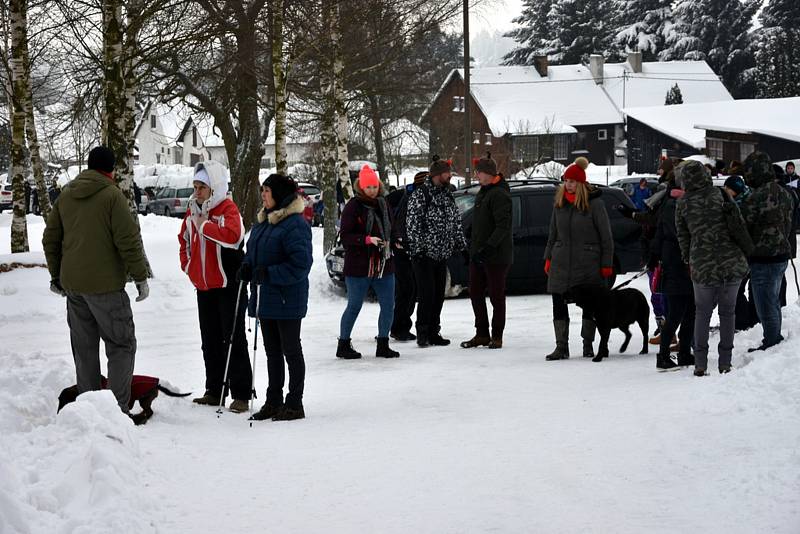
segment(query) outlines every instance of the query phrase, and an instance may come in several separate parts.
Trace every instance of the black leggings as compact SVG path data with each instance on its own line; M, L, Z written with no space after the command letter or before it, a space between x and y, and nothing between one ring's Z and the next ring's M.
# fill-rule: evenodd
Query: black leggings
M302 407L302 401L304 388L305 366L300 337L301 319L278 320L270 319L261 319L261 330L263 335L267 358L268 386L266 402L277 406L283 403L283 388L285 381L284 357L289 370L289 383L285 403L288 407L297 408Z

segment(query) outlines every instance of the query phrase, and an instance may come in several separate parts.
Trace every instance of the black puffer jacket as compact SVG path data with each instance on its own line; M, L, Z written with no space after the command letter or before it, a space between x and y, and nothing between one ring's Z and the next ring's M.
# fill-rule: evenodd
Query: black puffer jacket
M689 295L693 294L693 286L688 267L682 260L680 247L678 241L675 221L676 199L672 197L673 188L669 188L666 199L662 204L654 238L651 242L651 254L661 263L662 269L661 281L659 287L660 292L667 294Z
M482 186L476 196L473 215L470 254L474 258L480 255L485 263L510 265L513 261L512 220L513 210L509 184L501 177L498 182L486 186Z

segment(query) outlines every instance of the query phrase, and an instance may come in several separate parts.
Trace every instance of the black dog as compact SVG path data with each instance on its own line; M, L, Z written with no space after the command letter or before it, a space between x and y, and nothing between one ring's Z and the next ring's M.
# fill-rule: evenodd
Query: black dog
M144 424L153 415L152 404L160 391L169 396L176 397L186 397L192 393L177 393L161 385L158 378L142 375L133 375L131 383L131 395L129 403L129 409L133 407L137 400L142 409L141 413L130 415L136 425ZM64 389L59 396L59 401L58 412L66 405L76 400L79 394L77 384ZM101 375L101 388L107 389L107 379Z
M643 348L639 354L646 354L648 350L648 332L650 309L646 298L640 291L631 288L611 290L603 286L589 285L583 285L572 288L569 292L569 299L593 317L600 335L600 343L597 354L592 360L599 363L605 357L609 356L608 342L611 330L618 327L625 335L625 340L620 348L620 352L625 352L632 336L628 326L634 323L638 323L641 329L643 337Z

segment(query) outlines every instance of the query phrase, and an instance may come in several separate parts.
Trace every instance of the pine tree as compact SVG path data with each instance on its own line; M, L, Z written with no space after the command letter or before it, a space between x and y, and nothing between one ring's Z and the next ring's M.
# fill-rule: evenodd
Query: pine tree
M665 105L670 105L683 104L683 100L682 93L677 83L667 92L665 101Z
M772 0L761 12L760 19L763 28L759 33L756 57L756 71L755 76L758 97L765 98L800 96L800 79L795 71L800 63L800 4L795 0Z
M618 0L616 10L618 14L616 22L617 27L615 39L618 47L626 52L637 51L642 51L644 61L655 61L665 47L665 32L672 24L672 12L671 8L672 0Z
M522 13L512 21L522 26L509 32L504 36L512 38L521 45L504 56L504 65L529 65L533 63L534 56L541 55L547 55L553 51L552 26L550 22L550 13L555 0L524 0Z
M747 74L755 65L750 39L750 32L753 17L760 4L760 0L680 0L674 8L675 24L667 32L667 47L659 57L663 60L705 60L736 98L752 96L754 89Z
M553 4L550 14L552 26L556 37L552 60L557 64L568 64L587 63L590 55L594 53L601 53L608 59L617 58L618 54L614 44L613 4L612 0L561 0Z

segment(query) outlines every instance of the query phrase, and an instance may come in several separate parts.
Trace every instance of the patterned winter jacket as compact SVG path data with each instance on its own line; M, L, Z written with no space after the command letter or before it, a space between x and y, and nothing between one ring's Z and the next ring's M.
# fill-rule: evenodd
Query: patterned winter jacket
M770 263L786 261L791 257L790 235L792 231L792 216L793 204L791 196L782 186L772 179L763 184L752 189L751 194L741 202L741 209L747 228L755 246L753 253L749 258L750 263Z
M739 209L723 190L714 186L711 178L704 166L696 161L690 160L681 163L676 168L676 178L683 184L686 194L677 202L676 221L677 235L683 261L689 264L692 281L707 286L717 286L741 280L749 270L743 248L747 247L746 243L749 239L743 239L747 234Z
M433 185L431 178L427 178L423 185L415 189L409 200L406 218L406 226L409 249L412 257L425 257L438 261L445 261L458 252L467 250L467 243L464 234L460 216L453 195L447 186L438 187Z

